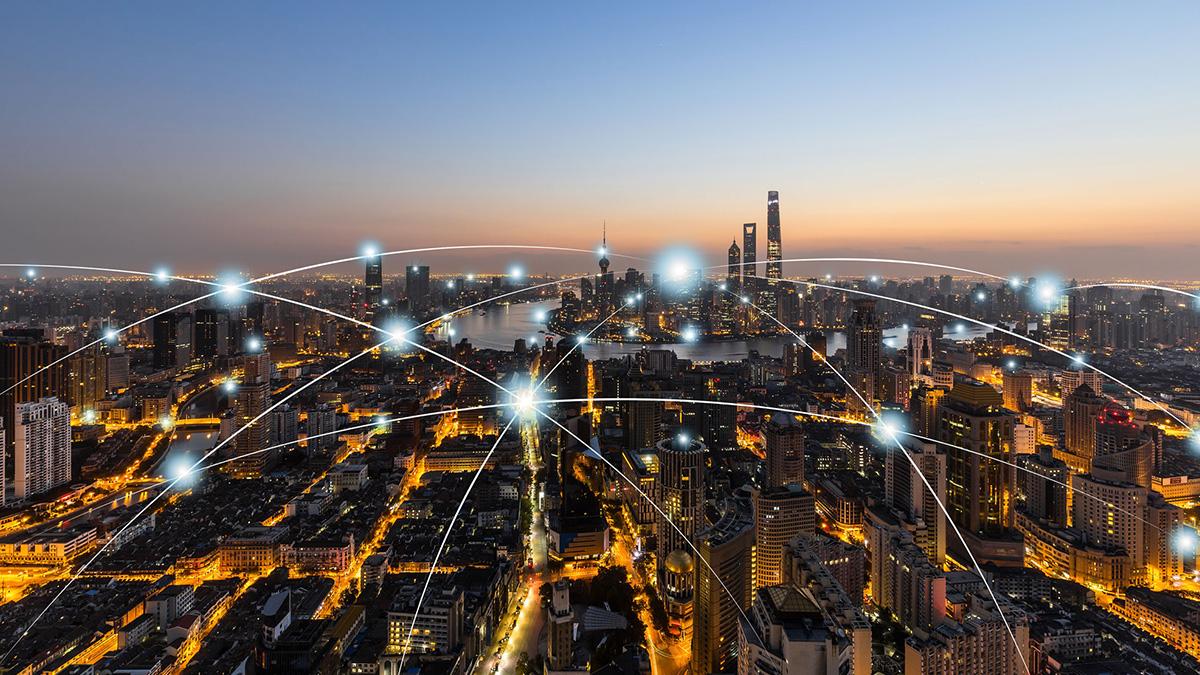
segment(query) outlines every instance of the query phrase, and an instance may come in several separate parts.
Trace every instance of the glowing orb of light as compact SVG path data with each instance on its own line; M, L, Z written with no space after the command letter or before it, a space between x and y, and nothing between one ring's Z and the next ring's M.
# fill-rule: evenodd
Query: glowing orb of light
M1016 369L1018 364L1015 360L1010 360L1006 363L1007 367L1011 370L1015 370Z
M905 323L903 324L902 325L902 329L906 331L909 330L909 324Z
M603 246L597 248L597 255L601 257L603 257L607 255L607 248Z
M637 328L629 327L626 332L627 337L632 338L637 337L638 333Z
M576 338L576 343L580 345L582 345L586 343L588 339L586 335L581 335Z
M513 265L509 271L509 276L515 280L523 278L524 274L524 270L521 266L517 265Z
M221 386L223 391L227 393L236 393L238 386L235 380L231 379L228 379L223 382Z
M824 276L825 280L828 281L832 280L832 274L828 273L827 272Z
M726 291L727 289L727 284L723 282L717 285L720 291Z
M390 304L390 300L386 298L382 298L384 299L381 299L381 303L383 306L387 306Z
M535 312L534 318L538 321L543 322L547 320L548 315L545 310L539 310Z
M447 334L451 337L455 336L456 332L456 330L452 327L451 327L447 329Z
M1014 277L1010 278L1008 282L1011 288L1016 289L1021 286L1021 281L1018 277Z
M1173 538L1174 547L1177 553L1184 555L1194 554L1197 549L1198 538L1195 530L1189 527L1181 527L1176 532Z
M108 328L104 333L104 338L107 342L111 343L115 343L118 337L118 332L114 329Z
M466 276L466 280L472 282L475 280L475 275L472 273L468 273Z
M955 325L955 332L960 334L965 332L966 328L964 324L960 323Z
M1086 354L1081 353L1077 353L1071 356L1072 360L1075 364L1081 364L1085 363L1086 359Z
M677 440L680 445L686 445L691 441L688 435L684 433L677 434Z
M690 326L683 328L680 335L685 342L694 342L698 340L699 336L699 332L697 328Z
M643 293L639 292L635 294L635 299L639 301L643 299Z
M162 283L168 281L170 276L169 271L165 268L160 267L156 270L155 274L155 278L158 282Z
M159 426L165 431L171 430L174 426L174 420L169 416L163 415L158 421Z
M454 280L450 280L446 282L446 287L449 289L454 289L455 285Z
M366 244L362 246L361 251L362 256L369 258L374 258L378 256L379 250L377 246L373 244Z
M405 341L404 338L410 331L409 326L403 322L399 321L392 321L384 329L385 333L391 340L398 341Z
M879 280L880 279L878 275L872 275L870 278L870 282L878 284Z
M625 299L625 305L628 305L633 304L634 300L634 296L627 296Z
M254 337L249 337L246 342L246 348L247 352L254 353L258 352L262 347L262 343L261 339Z
M175 482L180 482L185 481L191 477L193 473L193 466L186 460L182 460L172 464L168 472Z
M93 424L97 419L98 415L96 411L91 409L89 409L84 411L82 415L82 419L85 424Z
M513 405L518 415L528 418L533 416L535 412L535 401L534 392L529 389L523 389L515 393L513 401Z
M982 291L980 291L976 293L976 298L978 301L982 301L986 300L986 293Z
M35 278L37 275L37 270L33 268L26 269L26 276L31 279Z
M741 295L740 300L743 304L747 304L751 301L750 300L748 296L742 296Z

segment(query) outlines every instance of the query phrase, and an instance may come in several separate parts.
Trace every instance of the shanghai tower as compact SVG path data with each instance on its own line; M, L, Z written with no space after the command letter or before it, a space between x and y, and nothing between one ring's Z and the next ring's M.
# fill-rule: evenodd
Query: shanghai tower
M778 191L769 191L767 203L767 255L766 278L770 280L782 279L782 249Z

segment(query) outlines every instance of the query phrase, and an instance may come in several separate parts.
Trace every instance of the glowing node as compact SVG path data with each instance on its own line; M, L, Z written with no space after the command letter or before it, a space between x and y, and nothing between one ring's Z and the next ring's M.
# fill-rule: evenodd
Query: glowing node
M456 286L455 285L453 280L451 280L446 282L446 286L448 289L452 289Z
M903 324L902 325L902 329L906 331L909 330L909 324L905 323Z
M681 261L675 261L669 269L669 273L671 280L678 282L686 280L688 273L687 265Z
M112 343L116 342L118 335L117 330L109 328L104 333L104 338L107 342Z
M695 342L699 337L699 331L694 327L686 327L681 332L681 337L688 342Z
M255 337L247 338L246 344L246 348L248 352L255 352L259 351L262 347L262 342L259 338Z
M530 417L535 411L535 406L534 391L527 389L522 389L516 393L514 400L514 406L518 414L525 417Z
M469 281L474 281L476 276L472 273L468 273L466 276L466 280Z
M603 257L607 255L607 248L603 246L602 246L597 249L597 255L601 257Z
M825 280L828 281L832 280L832 275L828 273L824 275Z
M363 256L368 258L372 258L376 257L380 253L377 247L371 244L367 244L362 247L361 252Z
M172 477L177 481L183 480L189 477L192 473L192 467L185 462L180 462L172 467L171 472Z
M169 277L169 271L165 268L159 268L155 273L155 279L159 282L164 282L168 281Z
M386 426L389 422L388 418L384 415L377 415L374 421L377 427L382 427Z
M514 279L520 279L524 276L524 272L523 268L517 265L515 265L510 268L509 272L509 276Z
M638 333L637 328L630 327L626 332L627 337L632 338L637 337Z
M82 419L85 424L92 424L96 421L98 416L96 410L88 409L83 412Z
M455 328L450 327L452 328L448 328L447 332L450 337L451 337L455 336L456 332Z
M677 441L682 445L687 445L690 441L690 437L686 434L682 433L677 436Z
M390 304L390 300L386 298L382 299L381 298L381 303L383 306L387 306Z
M625 300L625 304L627 305L631 304L635 301L634 300L633 296L627 296Z
M986 300L986 293L981 291L976 293L976 299L980 301L982 301Z
M587 340L587 336L583 335L576 337L576 343L580 345L586 344Z
M1014 277L1010 278L1008 284L1014 289L1018 289L1021 285L1021 281L1018 277Z
M1084 363L1086 359L1086 355L1081 353L1077 353L1072 356L1072 361L1075 363L1080 364Z
M169 416L162 416L158 421L159 426L164 430L168 431L172 429L174 425L173 419Z
M723 291L727 291L727 287L726 283L723 282L718 285L719 290Z
M223 382L222 387L223 391L227 393L236 393L238 386L235 380L228 379Z
M387 336L392 340L403 340L405 335L409 332L408 326L403 323L399 322L395 322L390 324L384 329Z
M960 334L965 332L966 329L964 324L959 323L955 327L955 332Z
M547 318L547 312L544 310L538 310L535 314L535 319L540 322L544 322Z
M879 281L879 276L877 275L872 275L869 280L873 283L878 283Z
M1007 367L1011 370L1015 370L1016 369L1018 364L1015 360L1009 360L1007 363Z
M1174 543L1176 551L1181 554L1188 555L1196 552L1198 540L1195 530L1185 527L1179 529L1174 536Z
M643 299L643 294L640 292L639 292L635 295L635 299L640 301L641 300Z
M750 302L749 297L745 296L740 296L740 301L744 304L746 304Z

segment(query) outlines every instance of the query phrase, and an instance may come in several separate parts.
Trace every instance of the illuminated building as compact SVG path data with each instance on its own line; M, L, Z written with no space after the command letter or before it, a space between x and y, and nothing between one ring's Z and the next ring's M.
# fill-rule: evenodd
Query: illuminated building
M727 269L726 282L728 286L728 290L735 292L740 288L741 271L742 260L741 251L735 239L731 244L728 250Z
M888 449L885 463L885 495L888 503L907 517L915 527L914 537L916 542L934 564L940 566L945 561L947 528L944 517L934 497L934 493L939 497L946 495L946 454L930 443L921 443L919 448L907 450L910 461L903 456L899 448ZM933 494L926 488L925 480L934 488Z
M243 356L243 375L237 391L235 407L238 427L243 430L234 438L234 450L238 458L229 463L229 472L236 477L249 478L261 476L274 462L275 451L262 452L268 445L271 423L269 419L257 419L271 404L270 380L272 365L265 351L260 353Z
M782 278L782 254L781 231L778 191L769 191L767 199L767 250L766 279L774 281Z
M1068 488L1070 473L1069 467L1063 462L1054 458L1048 448L1043 447L1037 455L1025 455L1018 458L1018 463L1027 470L1018 474L1024 500L1023 505L1024 512L1034 519L1047 521L1050 525L1062 528L1068 525Z
M1085 384L1090 387L1093 393L1099 394L1103 392L1104 377L1101 373L1088 369L1080 369L1078 370L1066 370L1060 373L1059 381L1061 394L1064 398L1072 393Z
M228 319L224 313L212 308L202 308L196 310L194 327L195 333L195 357L202 359L211 359L228 354Z
M430 289L430 268L425 265L408 265L405 271L405 292L410 308L413 312L422 312L430 307L432 300Z
M380 312L381 307L383 288L382 256L376 255L369 255L365 258L363 312L364 321L373 325Z
M771 487L778 487L790 484L802 484L804 480L804 458L806 438L803 428L793 415L778 413L772 416L764 431L766 454L766 486Z
M1111 481L1122 481L1148 488L1152 486L1154 447L1153 440L1143 433L1142 426L1134 421L1131 412L1115 402L1109 402L1098 414L1095 424L1095 450L1092 462L1092 474L1098 478Z
M175 344L178 331L177 324L179 319L174 312L167 312L153 318L152 335L153 340L152 363L154 368L159 369L173 368L176 364Z
M1125 597L1116 599L1112 607L1113 611L1141 629L1164 640L1174 647L1196 658L1200 658L1200 602L1175 594L1135 587L1128 590Z
M932 330L927 327L918 326L910 329L907 338L907 357L910 373L915 381L920 375L927 375L931 372L934 352L934 344Z
M871 299L855 299L854 310L847 328L847 339L846 374L852 385L869 404L875 397L881 363L882 331L875 310L875 301ZM861 402L852 392L848 392L847 397L852 407L861 407Z
M1004 406L1016 412L1024 412L1032 408L1033 394L1033 374L1024 371L1016 372L1010 372L1006 370L1002 377L1002 387Z
M1091 471L1096 442L1095 437L1098 416L1106 404L1106 399L1097 395L1090 386L1083 384L1064 397L1063 408L1064 450L1058 456L1077 473L1087 473Z
M464 609L464 591L456 586L445 587L433 586L426 596L414 623L414 616L421 593L421 584L407 584L397 594L387 615L388 649L396 653L432 653L447 654L459 646L462 637ZM434 580L445 582L446 576Z
M69 483L71 479L71 443L70 410L67 404L54 397L20 404L16 407L15 422L12 432L14 445L13 466L13 480L15 499L25 500Z
M947 620L935 627L927 638L911 637L904 643L905 675L1025 675L1026 671L1024 663L1029 654L1029 621L1025 613L1006 601L1001 613L992 600L979 593L968 593L967 598L967 609L960 620ZM1005 618L1013 629L1016 645L1005 624Z
M945 501L952 518L962 531L977 558L986 558L1005 563L1019 561L1021 553L1020 541L1011 541L1014 514L1015 470L1011 464L1015 458L1012 447L1014 414L1003 407L1001 395L987 383L962 377L939 405L936 439L947 443L947 489ZM963 452L960 447L974 452Z
M755 280L757 276L756 269L756 223L745 223L743 227L742 268L742 286L749 292L756 288Z
M706 446L698 440L685 437L671 437L657 443L659 469L657 485L658 491L658 504L664 514L659 514L656 529L657 548L660 561L676 550L690 551L686 541L693 539L704 518L705 473L708 450Z
M553 583L551 605L546 609L547 615L546 622L548 627L547 650L548 669L554 671L566 670L572 665L574 648L573 623L573 614L570 603L568 580L560 580Z
M826 675L830 673L851 673L855 675L870 675L869 664L865 670L854 668L855 645L853 639L840 630L836 620L804 590L790 585L777 585L757 590L749 612L754 627L743 625L739 633L738 675ZM866 639L868 646L870 641L868 631Z
M697 563L692 629L692 669L696 672L710 673L729 672L736 668L741 608L749 606L754 580L754 526L748 503L730 497L719 504L717 521L696 534L696 546L704 563Z
M755 523L755 588L762 588L782 583L784 576L784 548L799 535L812 535L815 530L815 509L813 497L796 482L781 486L752 491Z
M87 410L95 410L97 404L105 398L106 390L107 363L104 355L98 346L93 346L76 353L67 360L68 369L66 399L77 414Z
M30 337L6 336L0 338L0 392L0 418L4 429L8 430L6 456L12 456L14 441L13 430L16 424L16 409L18 404L34 401L48 397L64 397L66 393L68 371L66 363L58 363L50 368L49 364L67 355L66 347Z

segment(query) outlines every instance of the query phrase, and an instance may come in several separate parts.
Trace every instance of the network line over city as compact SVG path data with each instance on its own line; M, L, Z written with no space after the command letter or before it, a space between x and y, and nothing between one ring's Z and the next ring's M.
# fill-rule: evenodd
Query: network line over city
M646 5L314 3L0 5L0 323L0 675L1149 675L1200 672L1200 207L1196 189L1200 5L1176 2L955 5L679 4Z

